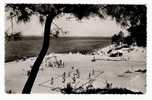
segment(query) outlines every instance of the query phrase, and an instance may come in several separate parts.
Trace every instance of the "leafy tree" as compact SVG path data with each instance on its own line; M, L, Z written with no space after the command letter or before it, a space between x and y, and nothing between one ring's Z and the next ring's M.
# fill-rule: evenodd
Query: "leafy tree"
M112 39L112 44L118 43L117 42L118 36L116 35L118 34L114 34L111 39Z
M76 18L81 20L83 17L87 17L96 15L100 17L103 17L100 11L101 6L97 5L68 5L56 4L58 5L50 4L35 4L37 5L31 4L9 4L5 7L11 10L11 14L12 16L12 12L17 18L19 23L21 21L26 22L30 21L30 18L33 14L40 15L40 21L41 23L44 22L43 16L44 17L46 17L45 23L44 32L43 46L35 62L31 71L31 73L26 83L24 88L23 89L22 93L30 93L34 82L38 72L40 66L45 56L49 46L50 34L51 31L50 30L51 24L54 18L58 16L63 13L70 13L77 17Z
M124 34L121 30L118 34L114 34L112 37L112 43L115 43L119 45L119 44L124 42Z
M108 5L106 8L106 10L107 14L112 16L116 21L117 22L121 24L122 26L126 27L126 26L128 27L129 26L128 30L130 33L130 37L127 38L130 38L130 42L133 41L131 42L136 42L138 46L144 46L145 48L146 44L146 26L147 28L146 24L147 22L146 13L147 13L146 9L147 9L145 5L124 5L118 6Z
M21 21L26 22L30 21L30 17L34 14L40 17L40 21L41 23L45 22L44 33L43 45L41 50L36 60L33 65L30 76L29 77L23 89L22 93L30 93L34 82L36 77L39 70L39 68L45 56L49 46L50 34L52 34L50 30L51 25L54 18L59 16L65 13L69 13L74 15L78 20L80 20L85 17L87 18L95 16L100 16L98 17L102 18L106 17L106 15L111 16L119 23L123 26L127 26L129 21L132 26L143 23L141 24L145 25L145 18L142 16L145 16L143 12L145 6L141 5L94 5L86 4L88 5L81 4L77 5L73 4L32 4L7 4L6 7L7 9L5 10L9 9L18 20L16 21L20 22Z

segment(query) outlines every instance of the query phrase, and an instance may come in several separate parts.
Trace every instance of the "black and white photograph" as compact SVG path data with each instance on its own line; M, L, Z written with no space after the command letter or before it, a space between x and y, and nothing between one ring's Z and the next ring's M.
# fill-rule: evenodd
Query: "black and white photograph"
M55 4L51 3L45 4L41 3L35 4L30 3L26 4L22 3L19 4L15 3L7 3L5 6L5 30L4 35L5 45L5 63L4 67L5 79L5 93L10 94L32 94L36 93L51 94L119 94L145 94L147 89L146 75L147 71L146 63L147 43L147 4L65 4Z

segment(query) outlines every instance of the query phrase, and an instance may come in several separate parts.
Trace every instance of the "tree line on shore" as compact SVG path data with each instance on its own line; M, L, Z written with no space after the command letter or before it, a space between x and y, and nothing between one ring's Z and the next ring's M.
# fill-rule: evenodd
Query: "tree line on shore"
M128 28L129 35L128 36L124 36L124 34L121 30L118 34L114 34L111 39L113 45L114 44L120 45L121 43L125 44L129 45L127 46L134 45L144 47L146 47L146 37L147 39L146 32L146 27L142 25L137 25L139 26L136 26Z

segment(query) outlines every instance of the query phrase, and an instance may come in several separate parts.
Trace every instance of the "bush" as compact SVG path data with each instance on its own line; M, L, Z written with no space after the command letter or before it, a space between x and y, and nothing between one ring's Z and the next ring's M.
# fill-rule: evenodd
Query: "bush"
M119 57L123 55L123 53L119 52L115 52L117 53L112 53L111 52L110 57Z
M14 41L19 40L23 39L22 38L22 33L21 32L17 32L13 34L8 35L10 34L6 32L5 33L5 39L9 41L12 40L16 40Z
M120 45L118 44L123 43L124 39L124 34L121 30L118 34L114 34L112 37L112 44L115 44Z
M63 89L62 88L62 93L69 94L144 94L141 92L136 92L129 90L125 88L107 88L103 89L97 88L93 88L86 90L82 89L84 90L78 91L74 91L74 89L70 86L67 87Z
M21 40L22 37L22 33L20 32L18 32L14 34L13 35L14 40Z
M77 88L71 87L73 86L69 83L66 85L68 86L62 89L61 90L62 93L67 94L144 94L141 92L136 92L129 90L125 88L112 88L112 83L108 83L106 80L106 84L105 88L101 89L102 88L93 88L95 87L91 84L87 84L86 87L86 89L81 86Z

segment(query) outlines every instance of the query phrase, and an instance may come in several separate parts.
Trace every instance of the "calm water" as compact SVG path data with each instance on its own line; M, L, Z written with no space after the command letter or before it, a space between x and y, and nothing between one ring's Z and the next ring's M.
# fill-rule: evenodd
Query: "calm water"
M110 44L111 42L110 38L96 37L63 37L61 38L51 38L48 53L53 53L51 52L58 53L67 53L71 52L74 53L79 52L84 54L89 53L93 50L95 49L104 47ZM38 55L41 49L42 45L43 38L41 37L25 37L21 40L17 41L9 41L5 42L5 61L11 61L16 59L16 57L21 57L28 56L26 57L36 56Z

